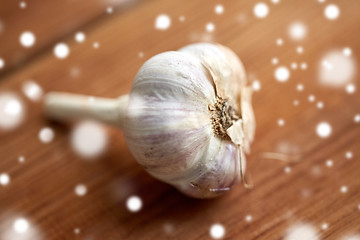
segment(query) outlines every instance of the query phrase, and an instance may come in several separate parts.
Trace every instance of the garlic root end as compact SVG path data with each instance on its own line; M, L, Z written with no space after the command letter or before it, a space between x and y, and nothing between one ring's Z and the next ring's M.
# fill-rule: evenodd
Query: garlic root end
M240 176L242 184L246 189L253 189L254 187L254 186L251 175L248 172L248 178L246 178L246 173L243 168L242 157L241 146L238 146L239 150L239 156L240 162L239 160L240 168ZM248 181L249 178L249 183Z

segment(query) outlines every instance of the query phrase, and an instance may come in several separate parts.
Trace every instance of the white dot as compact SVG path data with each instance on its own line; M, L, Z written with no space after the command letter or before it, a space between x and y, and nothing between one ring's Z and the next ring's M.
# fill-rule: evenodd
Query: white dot
M347 193L348 189L348 187L344 185L343 186L342 185L340 189L341 193Z
M54 48L54 53L57 58L62 59L66 58L69 54L70 51L68 45L64 43L58 43Z
M320 61L318 67L318 78L321 84L328 86L335 87L342 87L351 82L356 71L356 66L355 62L353 58L344 54L343 51L337 50L332 50L324 55Z
M13 100L8 102L5 109L6 113L7 113L12 116L14 116L18 115L21 111L21 104L17 101Z
M325 0L318 0L319 3L321 3L325 2Z
M75 190L74 190L76 195L80 197L84 196L87 192L87 187L83 184L79 184L75 186Z
M289 79L290 75L290 71L285 66L281 66L277 68L276 67L275 73L274 75L277 80L277 81L281 82L285 82Z
M297 87L298 92L299 91L303 91L304 87L303 84L298 84Z
M290 173L292 169L291 168L290 166L286 166L284 169L284 172L288 174Z
M347 159L351 159L353 157L353 153L351 151L347 151L345 154L345 156Z
M214 239L220 239L224 237L225 235L225 229L223 225L216 223L218 224L213 224L210 229L210 236Z
M303 70L307 69L307 63L303 62L302 64L301 62L300 68Z
M314 176L318 177L322 174L322 170L321 167L317 166L313 166L311 169L311 174Z
M166 223L163 225L163 229L165 233L169 235L173 233L175 229L174 225L170 223Z
M79 68L77 67L71 67L70 71L68 72L70 72L70 76L75 78L79 76L81 72Z
M81 156L85 158L93 158L98 156L103 153L106 148L108 141L108 137L105 130L102 125L95 122L88 121L84 121L76 125L71 134L71 145L75 152ZM94 98L90 98L89 101L95 101Z
M16 127L22 122L24 114L23 108L24 108L20 99L18 96L12 93L1 93L0 96L0 128L5 130L9 130L14 128Z
M171 20L169 16L165 14L161 14L157 16L155 22L155 28L158 30L162 30L162 31L166 30L170 27L171 23Z
M323 223L321 226L322 230L327 230L329 226L328 223Z
M261 88L261 84L258 80L254 80L252 84L252 87L254 91L259 91Z
M216 14L222 14L224 12L224 8L223 5L219 4L215 6L214 10Z
M340 11L337 5L333 4L328 4L330 5L327 5L324 11L325 17L330 20L334 20L337 19L340 13Z
M243 13L239 13L236 17L237 22L238 22L243 25L248 22L248 18L247 14Z
M51 128L47 127L45 127L41 129L38 136L39 136L40 141L44 143L48 143L52 141L54 137L54 132Z
M29 224L27 220L23 218L19 218L15 220L13 224L13 228L15 232L19 234L23 234L27 232L29 228Z
M310 197L312 193L309 189L306 188L301 190L301 194L303 198L309 198ZM293 240L291 237L289 240Z
M98 49L99 47L99 43L98 42L94 42L93 44L93 48Z
M144 57L144 53L143 52L139 52L138 55L139 58L143 58Z
M315 96L313 95L309 95L308 99L310 103L311 102L314 102L315 100Z
M23 83L22 88L23 93L31 100L34 101L39 101L41 98L43 94L43 90L42 89L36 82L32 81L27 81Z
M360 210L360 204L358 204L358 210Z
M346 56L351 56L352 54L352 50L348 47L347 47L343 49L343 54Z
M184 22L185 20L185 16L180 16L179 19L180 22Z
M350 84L346 85L346 92L349 94L353 94L355 92L356 88L354 84Z
M1 69L5 66L5 62L1 57L0 59L0 69Z
M214 24L210 22L211 23L207 23L205 28L207 32L213 32L215 29L215 25Z
M80 43L85 41L86 37L84 33L82 32L78 32L75 34L75 38L76 42L79 42Z
M294 40L301 40L306 37L307 33L307 29L305 25L303 23L299 22L295 22L291 24L290 25L288 31L289 36Z
M3 173L1 174L0 175L0 185L4 186L9 184L10 180L10 176L8 174L4 173Z
M296 53L302 54L303 52L304 51L302 46L298 46L300 47L297 47L296 51L298 52Z
M108 14L112 14L113 12L113 7L107 7L106 11L107 11Z
M329 70L333 69L333 65L328 61L327 60L323 60L322 62L322 66L327 69Z
M277 123L279 127L280 126L284 126L285 123L284 119L278 119Z
M318 124L316 128L316 132L318 136L322 138L326 138L329 137L332 131L332 129L329 123L325 122L322 122Z
M313 226L307 223L299 223L301 224L297 224L289 228L285 237L284 240L318 240L316 228Z
M268 15L269 11L269 10L268 6L264 3L260 2L261 3L258 3L254 6L253 11L254 15L259 18L264 18Z
M323 102L319 101L318 103L317 101L317 107L318 109L322 109L324 106Z
M293 103L294 106L298 106L299 104L299 100L294 100Z
M126 205L129 211L134 212L138 212L142 207L142 200L137 196L132 196L127 199Z
M283 39L282 38L278 38L276 41L276 44L279 46L283 45Z
M19 162L21 163L25 162L25 157L24 156L20 156L18 159Z
M315 100L315 96L313 95L309 95L308 98L309 103L310 102L314 102Z
M25 31L27 32L23 32L20 36L20 42L23 47L28 48L33 46L35 42L35 37L33 33L29 31Z
M326 166L330 168L333 166L333 161L330 159L329 158L326 162Z
M348 235L340 239L343 240L360 240L360 234L350 234L352 235Z
M246 215L245 218L246 223L247 222L251 222L253 219L252 215Z
M80 234L80 232L81 232L79 228L75 228L74 231L75 234Z
M272 64L276 65L276 63L277 65L279 61L278 58L272 58Z
M356 123L360 123L360 114L356 114L354 117L354 122Z
M295 68L296 70L298 66L296 62L292 62L294 63L291 63L291 68L295 70Z
M27 6L26 2L22 1L19 3L20 8L24 9L25 7L26 9L26 4Z
M279 0L272 0L270 1L274 4L277 4L281 1Z

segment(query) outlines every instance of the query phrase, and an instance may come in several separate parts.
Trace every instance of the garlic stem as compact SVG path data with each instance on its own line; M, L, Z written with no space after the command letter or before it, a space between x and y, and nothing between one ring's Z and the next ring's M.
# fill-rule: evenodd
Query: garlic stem
M45 111L47 115L51 118L58 120L75 119L92 119L107 123L114 125L118 127L122 127L124 121L125 113L128 102L129 96L125 95L115 99L101 98L83 95L74 94L57 92L51 92L45 95Z

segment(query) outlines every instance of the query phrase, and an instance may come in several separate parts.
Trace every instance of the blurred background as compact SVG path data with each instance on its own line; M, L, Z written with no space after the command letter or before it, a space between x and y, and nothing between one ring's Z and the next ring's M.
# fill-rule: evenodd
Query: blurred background
M359 93L360 17L360 0L299 0L196 0L80 0L42 1L38 0L12 1L0 0L0 240L55 239L268 239L302 240L323 239L360 240L360 97ZM121 131L95 122L82 122L63 124L51 122L44 117L42 102L44 93L51 91L64 91L103 97L116 97L129 92L134 77L141 65L150 57L164 51L175 50L193 42L219 42L230 48L242 59L254 91L253 105L257 122L256 136L248 160L248 169L256 188L248 190L239 185L223 196L212 200L198 200L187 198L168 185L153 179L137 164L127 148ZM264 153L270 153L300 160L297 164L264 158Z

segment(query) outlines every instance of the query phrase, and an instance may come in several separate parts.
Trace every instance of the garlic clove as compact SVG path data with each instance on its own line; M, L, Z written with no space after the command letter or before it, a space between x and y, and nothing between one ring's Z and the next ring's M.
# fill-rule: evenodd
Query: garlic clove
M206 73L198 59L178 52L166 52L153 57L144 64L136 76L131 92L127 112L127 123L124 127L124 132L127 143L136 160L152 175L166 182L170 182L180 177L197 164L199 156L198 152L202 152L206 148L210 138L213 134L208 107L209 102L215 101L215 95L213 87Z
M241 180L240 169L240 160L242 165L242 173L245 174L246 165L246 161L244 153L243 154L242 149L229 142L227 143L222 142L221 147L216 154L214 154L213 158L207 158L207 165L208 163L207 171L201 174L196 180L192 180L190 184L185 182L178 184L173 184L178 190L189 196L197 198L211 198L216 197L223 194L228 191L237 183Z
M191 44L178 50L182 52L187 52L192 54L201 60L202 64L207 68L211 75L213 79L216 90L217 96L226 99L230 99L233 103L234 106L238 111L240 106L237 106L238 102L240 98L241 89L246 86L247 82L244 68L240 60L233 51L226 47L219 44L203 43L199 43L195 44Z
M209 80L207 71L203 67L200 61L196 58L190 55L175 51L161 53L149 59L140 69L135 78L131 91L142 94L148 94L150 98L155 98L160 101L163 100L173 100L177 102L179 100L187 104L192 104L192 101L199 101L202 103L207 104L212 101L215 101L216 98L211 80Z

